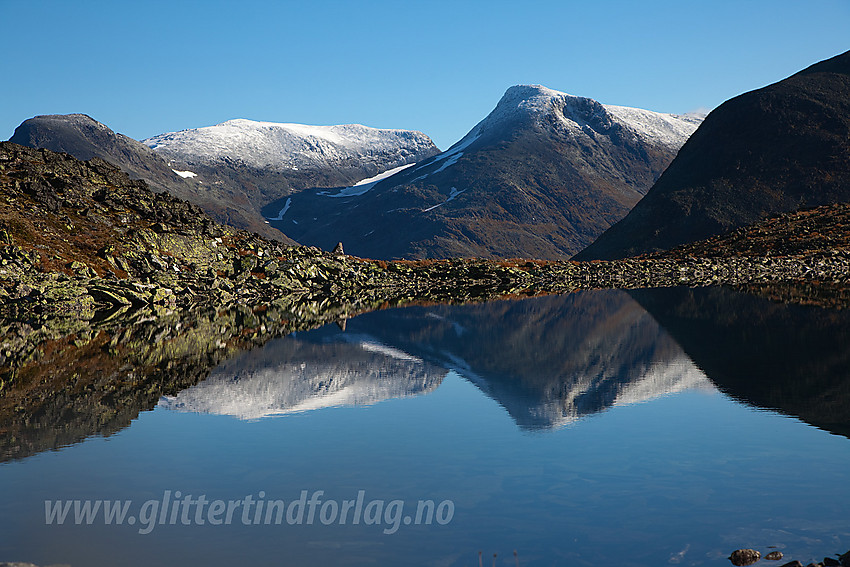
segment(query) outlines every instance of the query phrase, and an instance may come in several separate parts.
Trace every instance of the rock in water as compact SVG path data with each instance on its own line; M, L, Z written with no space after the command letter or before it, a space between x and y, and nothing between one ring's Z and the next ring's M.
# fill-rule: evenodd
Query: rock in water
M781 560L783 557L783 553L779 551L775 551L768 553L765 557L766 560L770 560L775 561Z
M733 565L737 567L749 566L760 560L761 556L760 552L752 549L740 549L733 552L732 553L729 558Z

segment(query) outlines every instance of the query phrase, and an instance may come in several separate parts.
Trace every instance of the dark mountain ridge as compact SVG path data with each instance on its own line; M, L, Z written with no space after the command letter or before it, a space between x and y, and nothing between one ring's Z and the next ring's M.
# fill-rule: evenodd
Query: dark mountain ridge
M574 258L581 260L618 258L666 249L723 233L779 213L792 212L804 208L850 201L850 51L816 64L782 81L731 99L713 111L687 142L653 187L625 218L610 228L590 246Z

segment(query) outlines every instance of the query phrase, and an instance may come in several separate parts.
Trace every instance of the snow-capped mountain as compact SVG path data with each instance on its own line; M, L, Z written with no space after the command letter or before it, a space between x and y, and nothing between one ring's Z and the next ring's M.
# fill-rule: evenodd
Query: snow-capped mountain
M171 410L229 415L242 419L254 419L332 407L371 405L384 400L419 395L435 390L442 381L445 371L420 359L366 337L346 336L347 341L323 345L303 342L293 337L273 341L261 349L244 354L217 367L206 380L173 396L163 397L158 405Z
M167 192L198 205L218 221L240 228L260 233L264 236L291 242L267 224L250 203L241 188L233 188L233 195L224 196L209 186L192 171L175 168L159 155L140 142L117 132L85 114L36 116L23 122L15 131L10 141L27 146L69 153L80 160L88 160L94 157L103 159L119 167L132 178L145 180L153 190Z
M433 155L437 150L430 138L418 131L372 128L357 124L322 126L254 121L243 119L233 119L217 125L163 134L142 141L156 152L174 162L213 165L220 163L240 164L257 169L280 171L323 168L336 166L361 168L371 176Z
M588 98L574 96L537 85L522 85L509 88L492 112L448 150L421 161L367 187L303 192L292 199L286 216L271 223L300 242L328 248L341 240L352 254L381 258L459 256L565 258L573 255L627 213L654 182L702 120L702 116L666 114L619 106L605 105ZM266 208L267 217L278 217L285 204L281 201Z
M11 141L24 145L66 152L85 160L96 156L115 164L134 178L144 179L156 190L166 191L197 204L218 221L270 237L291 242L269 224L260 212L262 206L306 188L328 188L358 183L365 179L388 174L440 152L430 139L421 132L370 128L358 125L314 126L233 120L214 126L158 135L142 143L117 133L85 114L36 116L19 125Z

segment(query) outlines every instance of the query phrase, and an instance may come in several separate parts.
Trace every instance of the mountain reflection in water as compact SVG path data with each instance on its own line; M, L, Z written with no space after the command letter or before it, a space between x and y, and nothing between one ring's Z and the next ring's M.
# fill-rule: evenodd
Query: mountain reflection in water
M338 405L364 405L387 399L427 393L437 387L448 369L457 372L503 406L522 429L553 428L619 404L636 403L688 388L712 388L709 381L654 319L623 291L595 291L517 301L507 301L473 305L416 307L370 313L350 321L345 332L333 326L277 341L218 366L204 382L160 402L161 407L186 411L228 414L245 419Z
M284 337L221 362L226 351L217 349L173 361L151 352L106 349L108 334L77 350L78 362L68 355L60 365L45 366L59 370L91 369L93 352L100 358L94 370L121 366L122 376L92 381L84 388L54 388L47 378L23 382L21 395L13 387L3 392L11 418L0 422L0 461L13 460L80 441L92 435L110 435L127 427L141 412L157 406L177 410L230 415L250 419L335 406L374 404L382 400L426 394L438 388L449 369L456 372L506 409L518 426L526 430L548 430L617 405L641 402L689 388L710 389L717 387L729 396L753 406L779 411L831 432L850 437L850 347L850 311L775 302L723 288L672 288L628 291L605 290L480 304L419 306L371 312L349 320L346 332L333 325ZM193 332L205 326L173 325L181 333L160 349L167 355L176 340L195 345Z
M637 289L629 293L660 323L721 391L749 405L781 412L833 433L850 438L850 309L833 310L812 306L776 303L762 298L721 288Z
M441 382L446 372L418 358L368 340L327 344L314 344L293 338L273 340L263 348L251 351L228 361L214 369L206 380L173 396L162 397L159 406L175 410L230 415L243 419L252 419L336 406L367 405L388 399L406 397L433 391Z

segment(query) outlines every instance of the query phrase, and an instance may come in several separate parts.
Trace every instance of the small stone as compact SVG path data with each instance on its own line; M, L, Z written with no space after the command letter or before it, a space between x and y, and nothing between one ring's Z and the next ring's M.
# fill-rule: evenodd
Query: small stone
M739 567L750 566L760 560L761 556L760 552L752 549L740 549L735 551L730 555L729 559L734 566Z
M767 554L764 559L766 560L777 561L782 559L783 557L783 553L779 551L774 551Z

